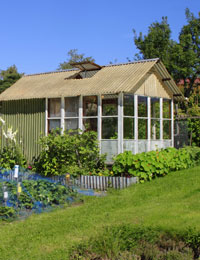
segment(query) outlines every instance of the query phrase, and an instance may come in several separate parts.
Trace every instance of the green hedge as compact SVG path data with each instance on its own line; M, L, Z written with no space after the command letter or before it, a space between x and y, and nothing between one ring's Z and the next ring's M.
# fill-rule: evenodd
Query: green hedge
M178 150L174 148L169 148L159 151L152 151L134 155L131 151L127 151L118 155L114 158L113 171L115 175L140 177L140 182L148 181L156 177L163 176L167 174L171 171L175 171L192 167L199 163L200 157L200 148L196 147L187 147Z

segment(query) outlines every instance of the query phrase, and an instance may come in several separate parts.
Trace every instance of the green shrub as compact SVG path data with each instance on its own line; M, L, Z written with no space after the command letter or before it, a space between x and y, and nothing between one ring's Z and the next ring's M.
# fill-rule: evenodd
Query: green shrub
M141 182L150 180L156 177L163 176L169 173L169 171L174 171L182 169L186 169L195 165L199 163L200 159L200 148L196 147L195 148L191 147L186 147L188 148L183 148L178 150L174 148L169 148L159 151L152 151L135 155L131 153L133 152L127 151L118 155L114 158L113 171L115 175L128 176L134 176L139 178Z
M19 165L23 167L26 167L27 163L25 158L18 144L17 144L15 139L7 138L6 141L6 145L5 145L0 153L0 167L6 169L13 169L15 165Z
M105 155L100 155L99 151L99 147L96 133L92 131L87 131L80 133L71 130L61 135L59 130L55 130L47 136L41 138L40 142L42 146L42 150L38 158L35 159L34 164L33 170L46 176L61 175L65 174L68 172L73 175L80 174L87 174L91 171L96 170L101 170L105 165Z
M193 246L188 243L187 244L188 236L193 237L197 235L192 231L186 232L181 234L174 231L168 232L163 230L145 227L139 226L141 227L130 225L121 225L119 226L113 226L104 228L103 232L97 235L92 237L87 241L80 243L80 242L71 249L70 255L70 259L80 259L84 260L89 259L108 259L112 260L121 259L130 259L163 260L179 260L198 259L199 255L197 251L200 247L198 242L194 251Z

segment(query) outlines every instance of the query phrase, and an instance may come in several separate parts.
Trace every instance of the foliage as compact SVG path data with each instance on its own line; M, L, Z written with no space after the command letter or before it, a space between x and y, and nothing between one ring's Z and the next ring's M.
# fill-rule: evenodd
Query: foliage
M188 100L186 109L188 118L187 119L188 127L188 131L190 143L190 145L200 146L200 134L199 136L200 128L200 114L199 99L199 95L192 94Z
M115 175L132 176L139 177L140 182L149 181L156 177L163 176L167 174L171 171L176 171L181 169L185 169L193 166L200 161L200 149L196 147L197 148L191 148L183 148L178 150L174 148L168 148L164 150L158 151L152 151L135 155L131 153L133 152L127 151L118 155L114 158L113 171Z
M2 196L3 186L9 194L8 203L9 201L9 207L0 207L0 218L10 220L17 217L17 213L24 209L27 210L37 209L40 211L46 207L60 205L73 200L77 197L77 193L70 188L62 185L44 180L26 180L22 181L22 192L17 193L17 183L13 181L14 182L6 182L0 183L1 196Z
M5 206L0 206L0 219L5 220L10 220L15 218L16 216L16 212L14 208Z
M142 226L136 226L124 224L122 225L106 227L99 235L93 236L87 241L82 242L73 247L70 253L70 259L80 259L84 260L89 259L136 259L169 260L178 260L199 259L200 253L200 245L199 241L200 233L190 230L185 233L173 232L175 231L170 232L160 229L150 228Z
M99 151L99 147L96 133L92 131L87 131L79 133L75 130L71 130L61 135L59 130L55 130L47 136L40 139L42 150L38 158L35 159L33 170L46 176L58 175L62 175L68 172L73 175L80 174L87 174L92 171L97 170L97 171L102 169L106 166L104 165L105 159L105 155L100 155Z
M10 129L9 127L7 132L6 134L3 130L3 133L6 139L6 145L3 147L1 152L0 153L0 167L6 169L13 169L15 165L19 165L23 167L26 167L26 160L18 144L17 143L15 138L17 131L13 132L12 131L12 126Z
M200 75L199 69L200 57L200 13L198 18L192 13L187 8L185 14L186 12L187 25L183 26L179 35L179 42L172 41L170 38L171 34L171 31L166 17L163 17L161 22L156 22L150 25L149 28L148 35L143 36L141 32L138 38L135 32L134 42L136 46L140 51L140 55L136 55L138 59L144 58L146 59L159 57L162 60L169 72L177 83L183 80L184 84L184 93L186 97L189 97L196 87L195 81Z
M42 203L42 207L46 207L48 206L64 204L67 200L70 197L74 197L76 194L73 190L62 185L61 185L44 180L24 180L22 183L22 192L17 197L17 184L14 182L5 182L4 185L9 193L10 194L9 203L16 206L16 202L18 208L22 208L31 209L35 206L35 202L40 202Z
M68 58L66 62L65 60L64 62L59 64L58 70L72 69L73 67L69 64L74 63L88 61L94 62L95 61L91 56L87 57L85 57L85 54L80 54L78 53L78 49L72 49L70 50L69 50L67 54Z
M0 73L0 93L1 93L6 89L8 88L13 84L19 79L21 78L22 74L18 73L17 67L14 65L12 66L11 66L6 70L1 70Z
M140 32L139 36L138 37L135 30L133 30L134 34L134 41L136 46L140 51L140 53L135 56L139 59L159 58L158 57L163 61L163 62L167 68L170 61L169 58L169 54L173 45L173 41L170 38L171 34L171 30L167 20L167 17L162 17L162 21L160 22L161 23L157 22L152 23L149 27L148 34L143 36L144 35Z

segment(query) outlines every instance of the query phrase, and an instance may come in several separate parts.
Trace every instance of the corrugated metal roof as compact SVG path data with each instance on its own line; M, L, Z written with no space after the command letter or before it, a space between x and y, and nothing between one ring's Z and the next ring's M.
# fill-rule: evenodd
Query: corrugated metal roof
M31 75L23 77L12 86L0 95L0 100L17 100L21 99L44 98L48 98L66 96L92 95L105 94L113 94L121 92L129 92L134 93L134 88L139 81L154 67L163 78L169 77L169 75L163 64L157 59L152 59L150 60L146 60L123 64L117 65L104 66L90 78L78 79L67 79L77 73L77 70L73 70L60 72ZM173 80L164 82L167 86L171 90L173 94L182 94Z

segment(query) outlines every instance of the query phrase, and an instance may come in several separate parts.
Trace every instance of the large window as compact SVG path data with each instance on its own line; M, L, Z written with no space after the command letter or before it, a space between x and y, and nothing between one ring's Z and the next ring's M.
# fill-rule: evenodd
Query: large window
M118 137L118 96L116 95L102 95L102 139L117 139Z
M69 130L72 129L74 130L80 128L78 127L79 109L79 97L69 97L65 98L65 130Z
M151 139L154 140L160 139L160 99L158 98L153 97L152 99L151 97Z
M169 99L163 99L163 139L171 139L171 100Z
M134 95L130 94L124 94L124 103L123 101L124 109L124 117L123 119L124 139L134 139Z
M98 107L98 103L97 96L86 96L84 97L83 98L83 130L93 131L97 131L97 125Z
M147 97L142 96L138 96L138 139L147 139L147 130L148 122L147 103Z
M54 98L52 99L48 99L48 132L49 132L53 129L60 128L61 126L61 99L59 98Z

